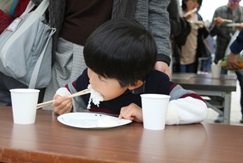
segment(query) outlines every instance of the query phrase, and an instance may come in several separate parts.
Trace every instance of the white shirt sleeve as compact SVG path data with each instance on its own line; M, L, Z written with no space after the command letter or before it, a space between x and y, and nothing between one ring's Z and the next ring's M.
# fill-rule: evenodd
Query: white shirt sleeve
M197 123L201 122L206 119L208 113L208 109L206 105L206 103L201 100L190 97L185 97L187 98L182 98L175 100L171 100L168 107L166 119L166 124L169 125L188 124Z

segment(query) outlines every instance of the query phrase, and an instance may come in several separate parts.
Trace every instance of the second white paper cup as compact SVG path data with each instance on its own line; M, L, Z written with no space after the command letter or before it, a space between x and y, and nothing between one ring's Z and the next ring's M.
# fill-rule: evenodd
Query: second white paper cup
M155 94L143 94L141 95L142 101L142 106L143 120L143 124L145 129L156 130L163 130L165 127L165 122L168 106L170 97L169 95Z
M221 66L220 65L212 64L211 66L212 78L219 78L220 76L221 70Z
M39 94L39 90L35 89L24 89L20 88L22 89L12 89L10 90L11 94L12 107L13 117L14 123L19 124L31 124L35 123L36 114L38 98Z

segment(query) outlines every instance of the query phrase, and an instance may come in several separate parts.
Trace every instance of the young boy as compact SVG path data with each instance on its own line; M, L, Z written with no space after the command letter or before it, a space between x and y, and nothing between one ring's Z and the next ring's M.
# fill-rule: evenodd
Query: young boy
M97 106L92 103L90 109L86 109L90 98L90 94L85 95L74 98L72 103L72 99L65 96L61 96L57 94L54 97L55 101L52 105L55 113L60 114L66 113L72 111L83 111L100 112L118 115L122 118L133 120L139 122L143 122L140 94L147 93L166 94L171 96L170 102L167 115L166 124L184 124L197 123L203 121L207 115L207 106L201 97L195 93L191 91L183 89L180 85L173 84L167 75L160 71L154 70L157 52L156 44L151 34L141 25L135 21L117 18L105 23L95 30L86 41L84 48L84 57L88 68L73 82L66 86L71 93L86 89L90 83L93 89L98 92L103 96L104 100Z

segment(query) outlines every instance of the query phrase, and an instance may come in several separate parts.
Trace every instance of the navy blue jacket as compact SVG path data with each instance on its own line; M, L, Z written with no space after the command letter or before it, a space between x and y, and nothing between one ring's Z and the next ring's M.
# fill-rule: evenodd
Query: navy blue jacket
M233 54L239 54L243 49L243 30L241 30L239 34L236 39L237 40L233 40L235 41L231 44L230 49Z

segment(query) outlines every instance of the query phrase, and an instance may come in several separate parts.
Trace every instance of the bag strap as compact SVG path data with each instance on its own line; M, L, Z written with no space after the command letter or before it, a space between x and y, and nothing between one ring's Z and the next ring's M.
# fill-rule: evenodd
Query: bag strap
M43 0L35 10L35 12L37 12L41 15L43 15L48 7L49 5L49 0ZM36 5L30 0L25 10L22 15L26 14L33 10Z
M38 79L39 72L42 62L42 61L44 57L45 52L47 48L47 47L52 35L55 33L56 29L52 28L52 29L47 40L45 45L37 61L31 76L30 82L28 88L33 89L35 88L37 81L37 77Z
M10 9L9 14L13 16L15 15L14 10L15 12L15 9L18 3L18 0L14 0L14 1Z

